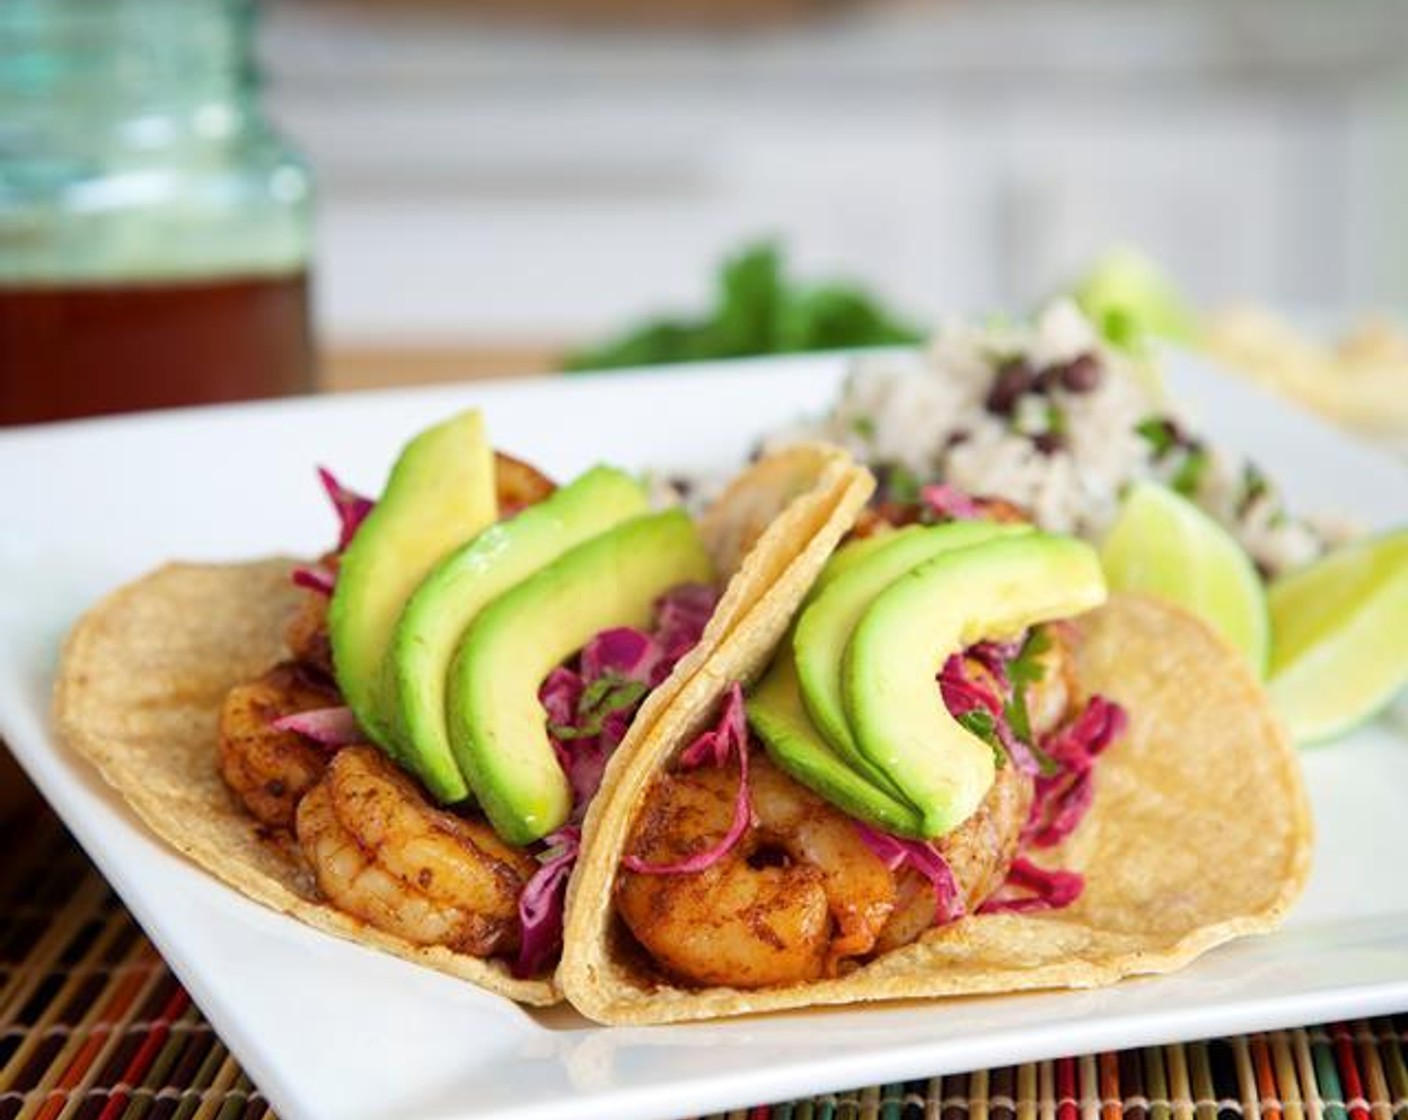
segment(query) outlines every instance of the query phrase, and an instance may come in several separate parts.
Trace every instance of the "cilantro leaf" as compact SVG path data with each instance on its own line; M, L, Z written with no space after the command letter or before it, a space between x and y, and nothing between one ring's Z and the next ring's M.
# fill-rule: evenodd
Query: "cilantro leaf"
M589 683L583 691L577 705L578 724L551 724L548 729L550 734L561 741L590 738L600 735L608 718L617 712L634 708L650 689L645 683L608 671Z
M993 752L996 765L999 769L1006 765L1006 753L997 732L996 720L990 712L982 708L974 708L956 717L957 722L966 729L989 745Z
M1134 430L1149 443L1157 461L1163 458L1178 445L1177 431L1166 418L1156 415L1151 415L1140 421Z
M1046 670L1040 658L1051 648L1051 639L1048 630L1037 628L1030 632L1018 653L1007 665L1007 673L1012 686L1012 693L1004 708L1004 715L1017 738L1030 747L1034 740L1026 698L1027 687L1043 679Z
M1209 464L1209 456L1207 450L1200 446L1192 446L1188 451L1170 483L1172 489L1185 497L1192 499L1197 495L1204 475Z

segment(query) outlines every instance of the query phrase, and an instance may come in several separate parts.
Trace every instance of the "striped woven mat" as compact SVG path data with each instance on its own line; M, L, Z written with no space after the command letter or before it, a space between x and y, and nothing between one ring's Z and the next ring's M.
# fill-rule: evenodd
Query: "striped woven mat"
M122 906L55 818L42 810L0 830L0 1090L0 1119L163 1120L270 1120L275 1114ZM1408 1020L1405 1016L1325 1025L1210 1041L1090 1055L869 1088L749 1109L736 1114L751 1120L1125 1120L1408 1120Z

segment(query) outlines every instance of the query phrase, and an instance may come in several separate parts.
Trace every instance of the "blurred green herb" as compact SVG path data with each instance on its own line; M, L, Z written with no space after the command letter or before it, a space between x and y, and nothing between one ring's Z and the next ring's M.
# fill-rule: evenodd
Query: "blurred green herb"
M569 355L566 365L569 370L595 370L745 356L912 343L921 340L923 332L895 317L859 287L843 283L800 284L786 279L777 246L767 243L751 246L724 264L719 275L716 307L704 319L661 319L647 323L601 345Z
M1034 738L1032 732L1026 694L1028 688L1044 679L1045 668L1041 658L1051 647L1050 635L1044 629L1034 629L1028 636L1017 656L1008 663L1007 670L1012 687L1012 695L1005 707L1005 715L1016 736L1024 743L1031 744Z
M890 501L903 505L910 505L918 502L922 493L923 482L916 473L900 463L886 463L880 465L877 471L879 497L880 501Z
M1172 479L1170 484L1173 490L1190 499L1195 498L1200 490L1203 477L1209 464L1209 457L1206 449L1200 446L1193 446L1188 449L1185 457Z
M956 717L957 722L966 729L987 743L993 752L996 767L1000 769L1005 766L1007 758L996 729L996 721L990 712L980 708L974 708Z
M1178 445L1177 434L1172 425L1163 417L1155 415L1145 418L1136 425L1136 430L1151 446L1155 459L1161 459Z

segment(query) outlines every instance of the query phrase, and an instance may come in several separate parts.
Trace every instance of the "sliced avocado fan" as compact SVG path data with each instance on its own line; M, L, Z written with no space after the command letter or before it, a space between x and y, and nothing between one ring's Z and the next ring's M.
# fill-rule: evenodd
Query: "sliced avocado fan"
M567 822L572 808L571 789L548 736L546 714L538 697L539 687L550 671L601 631L620 626L646 627L651 621L654 601L668 589L683 583L712 581L712 566L692 519L683 510L674 509L625 521L570 550L485 606L471 623L452 663L448 684L448 731L455 760L497 833L510 843L527 844L544 837Z
M1097 555L1089 545L1075 539L1033 532L946 552L912 569L877 596L855 627L845 654L842 678L844 707L860 750L894 782L922 816L924 836L935 837L951 831L977 810L996 775L993 748L951 716L935 681L947 659L985 638L1009 637L1037 623L1078 615L1104 602L1106 591Z
M492 524L439 562L410 597L395 628L389 652L387 688L391 703L391 732L399 757L408 762L434 796L443 802L457 802L469 795L469 786L452 753L446 719L447 677L457 646L471 622L491 601L575 546L648 509L648 497L642 485L624 471L599 465L509 520Z

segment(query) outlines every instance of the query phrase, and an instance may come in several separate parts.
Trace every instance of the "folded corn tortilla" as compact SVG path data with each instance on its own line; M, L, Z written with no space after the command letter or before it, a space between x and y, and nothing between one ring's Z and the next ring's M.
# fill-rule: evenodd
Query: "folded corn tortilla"
M810 581L778 582L760 605L754 625L723 638L648 739L623 760L587 815L583 841L592 854L571 883L560 983L569 1001L588 1017L608 1024L647 1024L702 1019L824 1004L1106 985L1129 975L1173 971L1222 941L1275 927L1302 890L1310 868L1312 823L1298 759L1245 660L1195 616L1151 599L1121 595L1077 622L1080 639L1077 661L1082 689L1117 700L1130 714L1130 729L1100 758L1094 806L1070 840L1040 857L1042 864L1080 871L1087 881L1082 897L1067 909L1042 913L976 915L931 930L918 940L833 979L750 991L675 985L647 966L614 910L613 891L619 862L654 780L714 718L729 681L750 681L760 673Z
M57 730L124 798L156 835L246 896L325 931L446 972L528 1005L549 1005L561 999L555 979L515 979L504 962L418 945L379 930L323 902L291 839L274 837L235 802L218 773L217 728L225 693L287 657L283 630L304 594L289 581L293 560L273 559L251 563L216 565L170 564L111 594L81 618L66 642L59 667L54 707ZM649 740L683 689L704 671L715 649L738 634L753 632L758 614L776 587L817 573L868 498L874 480L838 449L810 444L764 458L739 475L701 519L700 530L725 590L700 642L645 701L607 770L603 791L614 784L613 774L633 751ZM579 866L594 859L586 850Z

